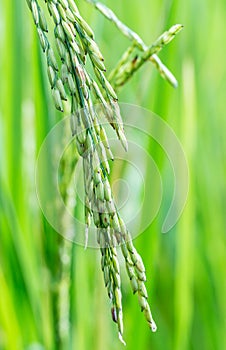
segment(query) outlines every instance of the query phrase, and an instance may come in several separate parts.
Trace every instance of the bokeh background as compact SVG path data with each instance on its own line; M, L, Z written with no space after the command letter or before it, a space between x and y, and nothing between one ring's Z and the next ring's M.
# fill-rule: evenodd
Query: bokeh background
M137 104L155 112L168 122L182 143L188 160L190 173L190 191L186 207L178 224L166 235L161 234L162 220L172 194L168 163L158 145L150 142L151 153L159 167L166 190L159 215L148 229L134 241L142 256L147 270L148 281L147 286L158 329L156 334L150 333L135 298L132 294L126 276L123 271L123 293L125 336L128 349L185 350L226 350L226 186L226 123L225 108L226 74L225 53L226 31L225 25L226 3L222 0L215 2L210 0L190 1L109 0L104 2L111 7L123 21L139 33L146 43L150 43L174 23L182 23L185 27L182 33L167 47L161 52L160 57L175 74L179 82L178 90L174 90L160 77L151 64L146 64L119 94L120 101ZM62 116L54 111L46 76L45 62L40 50L35 29L25 0L0 0L0 267L0 350L71 349L116 350L124 348L117 338L116 326L112 322L100 267L100 256L99 251L68 244L68 250L72 259L72 267L67 269L67 262L64 262L64 272L61 271L59 244L61 239L44 218L37 202L34 179L36 158L42 143L51 128ZM114 65L128 44L115 27L83 1L79 0L78 5L83 15L93 28L109 69ZM62 344L58 341L59 309L63 310L61 324ZM70 308L65 308L68 284ZM144 175L147 181L152 181L148 167ZM143 214L147 216L150 208L146 207ZM154 198L155 186L152 182ZM59 300L59 287L62 294Z

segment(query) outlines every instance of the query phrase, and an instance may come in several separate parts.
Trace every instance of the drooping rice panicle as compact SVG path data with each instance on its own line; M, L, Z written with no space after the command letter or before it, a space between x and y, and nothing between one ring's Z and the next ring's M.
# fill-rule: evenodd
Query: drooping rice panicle
M100 118L103 114L115 131L126 151L128 146L124 131L116 92L106 76L103 56L95 40L93 31L81 15L74 0L46 0L47 9L54 24L54 35L55 45L50 44L48 37L48 25L38 0L26 0L32 13L42 48L47 58L47 71L52 92L54 103L57 109L63 112L65 102L70 105L71 113L70 121L72 134L75 138L78 154L83 158L83 168L85 192L84 204L86 232L86 246L88 242L88 232L92 219L97 229L97 239L101 253L101 262L104 279L111 305L112 318L118 327L119 338L124 344L123 335L123 325L122 302L120 271L116 246L120 245L125 262L126 270L130 280L133 293L137 293L139 304L152 331L156 331L156 326L151 314L145 282L146 278L144 265L140 256L133 245L131 236L116 207L112 193L109 176L110 172L109 160L113 160L113 157L106 132ZM118 20L114 13L101 4L95 2L95 6L110 20L134 43L126 52L112 75L116 87L125 83L142 64L150 59L164 78L168 80L172 85L176 85L176 80L156 55L181 29L180 25L175 26L165 33L150 47L146 47L141 38ZM136 60L130 61L135 49L140 51ZM93 70L89 71L86 64L88 59L90 60ZM99 103L98 109L94 107L94 103ZM52 48L56 48L57 55Z

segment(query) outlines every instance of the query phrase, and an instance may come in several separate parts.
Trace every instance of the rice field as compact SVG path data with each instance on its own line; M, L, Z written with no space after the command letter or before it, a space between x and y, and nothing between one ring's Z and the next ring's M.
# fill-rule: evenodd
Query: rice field
M122 295L124 319L124 336L128 349L185 350L221 350L226 348L226 281L225 276L226 256L225 217L226 201L226 171L225 108L226 72L224 43L226 39L225 23L226 3L222 0L215 3L209 1L164 1L160 2L119 0L111 1L103 2L115 11L121 20L138 33L148 46L162 33L176 23L182 23L185 27L175 40L162 50L159 56L175 75L179 84L176 90L161 78L151 62L146 63L118 93L120 102L139 106L151 111L162 118L174 131L184 150L188 164L190 179L189 192L185 208L177 224L166 234L162 234L161 229L173 195L173 179L171 166L162 148L152 139L144 141L137 130L130 135L136 144L141 145L153 159L161 177L163 193L159 212L151 224L133 242L142 257L146 268L147 281L146 285L158 330L155 334L149 330L136 299L132 293L122 260L120 261L122 276ZM46 72L46 62L38 41L37 33L26 0L0 0L0 9L0 218L0 350L74 349L115 350L123 348L117 337L117 326L113 323L100 265L100 252L65 240L47 221L40 208L36 192L35 176L37 160L42 144L49 132L62 118L61 113L55 110ZM111 70L128 46L128 40L121 35L113 24L109 22L89 4L81 0L77 2L82 14L94 30L96 39L104 56L107 70ZM142 206L143 188L136 185L136 175L125 162L117 162L112 168L112 179L126 179L132 188L132 199L127 201L124 216ZM150 191L150 198L142 207L140 224L153 213L153 207L159 200L158 176L153 165L144 158L141 169L146 189ZM82 204L77 200L75 215L82 215ZM49 177L43 185L47 192L49 186ZM51 151L46 159L48 165Z

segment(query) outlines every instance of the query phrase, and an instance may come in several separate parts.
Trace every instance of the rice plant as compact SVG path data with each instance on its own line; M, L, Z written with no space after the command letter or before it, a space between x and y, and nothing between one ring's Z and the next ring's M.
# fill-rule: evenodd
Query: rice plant
M108 282L108 267L114 265L111 275L113 293L118 293L118 265L115 259L115 248L120 264L120 270L125 340L129 349L208 349L225 349L225 281L224 276L225 256L225 217L224 213L225 161L224 75L225 71L223 43L225 39L224 23L225 3L221 0L217 4L191 1L157 3L144 0L138 3L125 0L104 1L114 12L99 2L89 1L76 2L80 15L92 28L105 60L97 63L93 57L94 65L105 66L107 70L100 71L117 94L118 101L111 96L115 106L121 101L138 104L156 112L170 123L181 141L188 157L191 176L191 187L186 209L178 225L167 235L160 235L162 219L170 201L171 180L167 161L158 146L152 142L145 147L151 153L160 170L166 191L159 218L134 242L145 264L147 280L146 285L158 330L154 335L149 331L130 288L130 279L126 278L126 269L121 268L121 252L113 230L99 227L99 234L107 231L115 242L97 250L81 248L63 239L48 223L38 207L34 184L35 162L43 140L60 118L71 115L71 127L75 142L60 164L61 190L62 197L74 204L67 191L71 185L74 167L80 156L78 151L85 127L85 136L91 136L83 121L83 109L76 105L79 96L73 72L68 70L66 57L63 63L58 52L66 45L61 32L54 33L55 22L48 9L50 2L38 1L42 19L35 26L25 0L3 0L0 4L0 65L1 77L0 86L0 264L0 350L41 349L118 349L122 346L117 340L113 320L117 321L118 303L108 302L102 274ZM86 75L86 87L81 88L85 99L87 89L93 106L102 105L95 120L100 123L104 100L110 117L113 116L107 93L95 73L88 49L75 28L75 42L85 53L85 65L78 52L77 59ZM155 48L158 36L179 20L186 28L180 38L159 52L161 45ZM110 185L114 170L125 176L125 168L116 168L102 132L95 124L96 141L91 144L93 153L102 138L111 173L105 175ZM86 211L86 234L97 212L90 204L85 208L77 202L76 211ZM155 180L147 163L143 176L148 184L151 178L152 196L156 196ZM91 192L102 203L104 182L100 181ZM159 74L175 88L178 82L164 63L174 71L179 83L179 89L175 90L160 78ZM143 216L149 215L149 206L143 208ZM142 66L134 70L132 64L142 62ZM146 51L158 52L147 58ZM46 192L51 178L46 178ZM37 41L39 36L46 53ZM100 258L104 272L98 268ZM98 154L97 164L103 166ZM65 112L54 111L55 102L58 109ZM122 221L121 212L114 208ZM108 235L96 237L107 239ZM70 44L71 51L76 44ZM72 103L75 113L71 113ZM133 277L131 283L137 285ZM92 84L87 86L90 77ZM106 129L108 144L109 134Z
M104 58L95 40L93 31L80 14L77 6L73 0L47 1L46 3L49 14L54 24L54 37L60 64L48 37L48 26L43 9L37 0L28 0L27 2L32 14L43 52L46 56L48 76L56 109L62 112L64 111L63 101L70 103L71 117L71 129L76 138L77 150L83 161L85 192L85 209L86 235L88 241L88 230L92 218L97 229L97 238L102 257L101 263L105 284L112 307L112 320L118 324L119 339L125 344L123 337L123 320L120 271L116 246L120 245L125 261L127 274L131 282L132 291L138 295L138 302L151 329L154 333L157 328L152 316L148 300L148 296L145 284L146 278L144 265L140 256L133 245L131 237L115 205L109 181L110 170L109 159L113 159L105 129L100 123L98 114L94 109L94 103L99 103L103 114L115 131L123 146L127 151L127 143L117 102L118 98L113 86L106 77L105 72ZM164 46L170 42L181 29L182 25L175 25L159 37L153 45L147 48L138 35L133 32L119 21L112 11L100 3L92 2L107 18L114 22L119 29L132 41L132 45L125 53L110 77L116 87L124 85L128 80L146 61L151 60L160 72L173 86L177 86L175 80L156 55ZM86 67L87 58L92 62L92 73Z

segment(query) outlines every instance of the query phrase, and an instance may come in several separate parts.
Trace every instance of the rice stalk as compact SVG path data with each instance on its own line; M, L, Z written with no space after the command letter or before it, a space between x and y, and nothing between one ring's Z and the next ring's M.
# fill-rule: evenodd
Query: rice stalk
M122 70L123 63L127 62L128 58L131 53L134 53L136 48L141 52L148 52L148 47L143 41L139 35L130 28L123 23L119 19L114 12L105 5L98 1L94 0L85 0L96 7L96 9L101 13L117 27L121 33L131 41L132 41L132 45L126 51L118 63L115 69L110 74L109 78L114 86L114 77L117 76L118 70ZM167 81L175 88L179 85L174 75L170 71L162 62L160 58L154 53L148 58L153 64L156 68L162 77ZM135 58L135 53L134 56ZM121 84L122 85L125 83ZM117 83L116 86L117 88Z
M125 84L144 63L151 59L161 75L174 87L177 87L178 83L172 74L169 70L164 68L158 56L154 56L155 58L153 61L153 56L159 53L167 44L171 42L178 33L182 30L183 26L180 24L176 24L167 31L162 34L153 44L140 53L133 54L135 52L128 50L126 52L126 56L123 56L116 67L112 72L109 78L111 82L114 81L115 88L119 87Z

